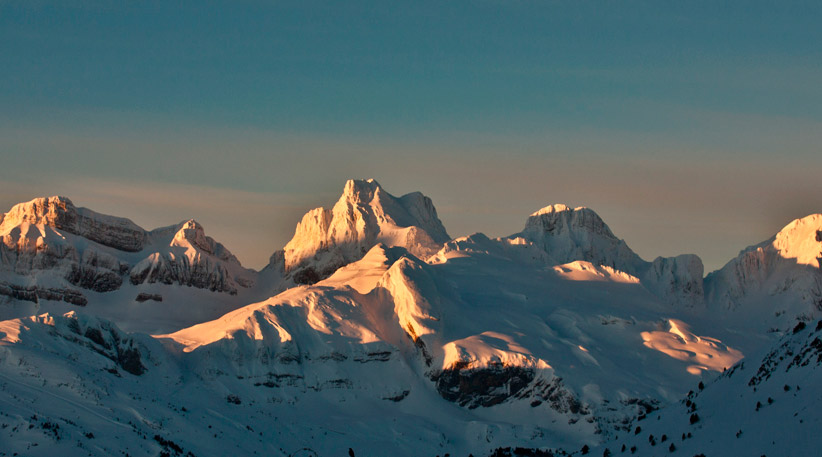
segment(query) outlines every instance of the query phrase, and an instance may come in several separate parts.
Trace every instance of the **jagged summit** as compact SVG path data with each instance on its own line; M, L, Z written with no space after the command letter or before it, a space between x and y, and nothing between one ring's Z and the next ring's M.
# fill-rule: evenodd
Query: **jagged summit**
M180 223L171 243L172 246L194 246L210 254L215 254L216 242L211 238L206 236L203 226L193 219L191 219Z
M175 225L154 230L149 233L153 252L134 266L129 274L132 284L152 283L177 284L233 294L237 293L239 287L250 287L255 283L255 273L243 267L238 260L225 246L206 235L203 226L192 218Z
M341 199L346 199L346 200L358 203L368 203L373 199L376 192L383 187L374 179L351 179L346 181Z
M328 276L341 266L357 260L374 245L382 243L388 246L401 246L420 258L425 258L437 252L441 245L450 238L438 217L432 201L419 192L410 193L398 198L385 191L375 179L347 181L341 196L332 209L318 208L309 211L297 226L294 237L285 247L282 254L275 254L272 259L282 261L286 272L295 272L296 282L314 282Z

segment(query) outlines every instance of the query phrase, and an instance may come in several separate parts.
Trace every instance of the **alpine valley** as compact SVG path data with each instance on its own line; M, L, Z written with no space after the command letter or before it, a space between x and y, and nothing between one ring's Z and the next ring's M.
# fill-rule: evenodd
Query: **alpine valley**
M332 209L312 209L299 221L294 236L261 272L247 268L194 219L149 231L128 220L77 207L66 197L39 198L12 207L0 221L0 456L345 456L752 455L812 455L822 444L822 369L822 213L795 220L767 241L744 249L719 270L705 275L700 257L691 255L643 260L591 209L552 204L527 216L521 232L497 239L477 233L452 239L441 222L431 199L418 192L395 198L374 180L350 180Z

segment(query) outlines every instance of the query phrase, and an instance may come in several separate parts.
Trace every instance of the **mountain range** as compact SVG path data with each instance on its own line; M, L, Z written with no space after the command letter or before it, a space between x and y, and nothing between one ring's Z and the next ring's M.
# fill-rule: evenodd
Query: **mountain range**
M810 436L791 441L786 434L772 433L766 446L761 418L784 424L794 412L808 430L820 420L818 390L811 385L821 361L817 321L822 315L822 214L795 220L767 241L744 249L720 269L706 275L698 255L642 259L591 209L552 204L526 217L522 232L494 239L478 233L452 239L439 219L431 199L417 192L395 198L374 180L350 180L332 209L314 208L301 219L292 238L261 272L248 269L194 219L148 231L128 220L77 207L66 197L40 198L17 205L0 217L0 432L0 455L306 455L547 455L625 453L661 455L678 450L726 456L732 439L754 454L804 454L821 440ZM759 415L742 413L755 398L763 405ZM736 426L739 436L725 436Z

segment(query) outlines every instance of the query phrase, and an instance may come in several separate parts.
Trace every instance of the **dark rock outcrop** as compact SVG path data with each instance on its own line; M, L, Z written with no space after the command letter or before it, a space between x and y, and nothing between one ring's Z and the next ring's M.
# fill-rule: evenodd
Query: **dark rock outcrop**
M156 294L143 293L141 292L136 296L135 301L142 303L143 302L151 300L159 302L163 302L163 298L162 295Z
M439 393L444 399L472 409L480 406L487 407L501 403L510 398L514 397L524 389L534 380L535 374L532 369L514 366L506 367L501 365L475 369L466 369L458 363L456 366L432 374L431 378L434 382Z
M56 301L62 301L79 306L85 306L88 302L85 296L79 291L69 289L49 288L45 288L33 286L21 286L9 283L3 282L0 285L0 295L9 297L14 299L38 303L40 299Z
M129 336L123 333L110 322L87 318L82 319L72 312L60 318L66 320L66 327L70 329L68 333L56 332L62 337L74 343L79 344L93 350L116 363L121 368L128 373L138 376L146 372L146 368L143 363L140 345Z

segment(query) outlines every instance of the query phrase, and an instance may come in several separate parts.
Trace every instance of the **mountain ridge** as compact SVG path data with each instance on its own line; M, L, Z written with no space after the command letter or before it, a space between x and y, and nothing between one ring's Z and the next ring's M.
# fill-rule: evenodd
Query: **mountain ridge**
M0 322L0 388L9 400L1 415L0 439L19 451L32 442L42 454L103 455L127 451L132 455L237 452L282 455L330 455L347 448L372 455L390 447L398 455L498 455L504 448L564 454L578 449L624 441L648 414L678 401L697 380L710 383L741 358L777 345L779 335L820 316L812 298L820 271L813 255L821 237L815 216L790 224L772 239L746 250L723 273L704 276L702 262L693 254L644 261L591 209L554 204L530 214L521 233L493 239L479 233L450 240L430 200L418 192L395 198L373 180L349 180L334 208L309 210L290 243L263 272L248 270L193 219L143 233L144 250L128 253L70 232L88 233L69 216L59 216L65 199L55 199L56 210L32 206L33 216L18 213L0 220L4 245L0 246L0 309L20 307L18 296L33 296L39 305ZM65 287L74 264L90 270L89 285L108 271L122 282L109 291ZM795 346L805 352L819 345L810 339ZM17 245L32 254L16 264ZM71 304L76 291L87 301L82 308ZM720 298L728 296L741 301L725 307Z

